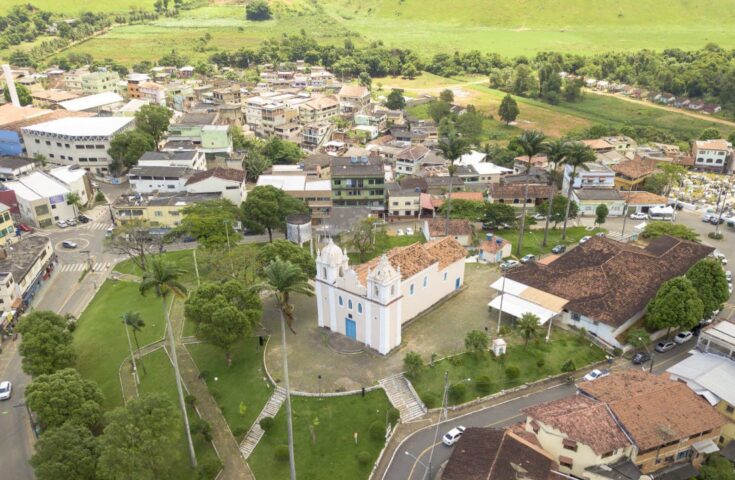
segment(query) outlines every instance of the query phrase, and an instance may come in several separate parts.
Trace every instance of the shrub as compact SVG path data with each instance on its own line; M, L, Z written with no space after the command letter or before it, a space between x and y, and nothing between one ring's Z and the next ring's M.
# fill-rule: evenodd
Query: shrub
M95 202L105 202L106 200L106 198L103 192L99 191L98 191L95 196Z
M575 362L571 359L570 359L564 363L561 368L562 372L571 372L576 370Z
M482 395L486 395L490 393L492 389L492 383L490 377L486 376L481 376L476 379L475 384L475 388L478 393Z
M267 416L261 419L259 423L260 427L264 430L263 431L267 432L272 429L274 425L274 421L273 417Z
M423 361L420 355L415 352L410 351L405 354L404 360L404 367L406 371L406 376L412 379L416 379L423 369L424 365Z
M275 459L281 461L288 461L289 459L289 450L287 445L280 445L276 447L274 454Z
M222 463L217 459L212 459L200 464L197 468L197 480L209 480L215 478L220 470L222 470Z
M511 329L509 326L505 325L501 325L499 332L500 336L506 336L510 334L512 330Z
M368 451L359 451L357 455L357 459L360 464L365 465L369 464L371 460L371 457Z
M193 408L195 405L197 400L195 396L190 394L186 394L188 395L185 395L185 400L186 404Z
M244 425L237 425L231 429L234 436L238 439L242 438L246 435L248 431L248 427Z
M613 351L613 355L616 357L619 357L623 354L623 350L621 348L617 347L615 347Z
M397 409L393 408L391 408L388 413L388 420L393 426L397 423L400 418L400 413Z
M425 393L419 397L428 409L435 408L439 406L439 400L436 394L432 393Z
M723 238L723 234L718 232L709 232L707 236L711 239L717 240L721 240Z
M200 433L206 441L212 441L211 430L211 425L206 421L198 417L193 417L190 423L190 430L192 434Z
M539 368L543 368L545 365L545 359L543 358L539 358L536 363L537 367Z
M375 440L384 440L386 433L385 425L380 421L375 421L370 425L369 430L370 437Z
M505 368L505 373L506 377L510 380L514 380L518 378L520 375L520 371L518 367L513 365L510 365Z
M448 392L448 396L451 401L455 404L460 403L464 399L466 392L466 387L464 383L454 384L449 386Z
M454 366L458 367L463 365L464 363L464 357L461 355L456 355L449 358L449 362Z

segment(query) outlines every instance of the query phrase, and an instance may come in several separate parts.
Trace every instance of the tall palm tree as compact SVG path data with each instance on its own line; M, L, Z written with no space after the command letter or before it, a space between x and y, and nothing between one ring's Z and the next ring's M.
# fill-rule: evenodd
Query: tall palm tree
M551 166L549 181L549 185L553 186L556 180L558 174L558 170L567 152L567 143L560 139L557 139L546 144L547 163ZM547 246L548 234L550 219L552 214L553 194L548 202L546 219L544 233L543 246Z
M76 219L79 215L79 208L81 208L81 198L79 194L75 192L70 192L67 196L66 200L68 204L72 206L74 211L74 218Z
M451 197L453 186L453 177L456 169L454 162L464 155L471 151L469 142L458 134L453 124L449 124L445 135L438 145L443 157L449 162L448 169L449 177L449 190L447 200L447 207L445 225L445 235L449 236L449 223L451 211Z
M126 327L126 330L128 327L132 330L134 339L136 346L136 352L139 356L140 348L139 343L137 336L137 332L140 332L145 325L145 323L140 314L141 313L129 311L122 315L122 320ZM138 363L142 368L144 373L146 373L145 367L139 357Z
M161 298L166 326L167 334L170 346L180 407L183 417L185 434L187 438L190 462L193 469L197 466L196 456L193 445L188 416L181 380L176 352L175 340L167 306L167 299L169 295L176 298L186 298L187 288L178 280L185 271L168 263L164 262L162 258L157 256L152 259L147 265L148 269L144 272L140 285L140 292L143 296L152 289L157 297Z
M546 137L542 132L535 130L531 130L523 132L517 139L517 144L528 158L526 172L526 178L524 190L524 200L522 208L521 222L519 232L519 238L516 255L521 256L522 247L525 231L526 212L528 199L528 191L530 180L531 161L533 157L541 152L545 149L544 141Z
M516 325L518 329L525 341L524 346L525 350L529 341L529 340L539 334L539 317L532 313L524 313L518 321Z
M566 231L572 198L571 197L576 176L577 169L580 168L586 171L589 170L586 163L595 161L596 157L593 151L587 146L580 142L569 143L566 155L564 159L564 164L572 167L567 194L567 203L565 213L562 236L561 239L566 240Z
M280 317L281 338L283 355L283 373L286 398L287 427L290 469L290 479L295 480L296 476L293 437L292 414L290 396L287 350L286 345L286 323L293 334L294 308L289 302L289 294L300 294L310 296L314 295L313 287L309 283L309 278L301 269L289 261L285 261L278 257L264 269L265 283L256 287L260 290L272 292L275 298Z

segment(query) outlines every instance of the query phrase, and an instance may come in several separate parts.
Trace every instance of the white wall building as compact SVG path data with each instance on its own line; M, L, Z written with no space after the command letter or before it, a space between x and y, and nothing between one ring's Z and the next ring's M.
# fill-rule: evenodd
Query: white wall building
M137 193L143 194L147 194L155 192L165 193L184 192L186 189L186 181L197 171L184 167L158 166L136 166L129 171L128 176L131 190Z
M53 249L50 239L44 236L28 236L3 250L0 256L0 311L7 312L19 308L24 301L30 301L40 286L41 281L53 256Z
M238 206L246 200L247 192L245 178L245 171L226 168L214 168L214 169L198 172L191 176L186 183L186 191L190 193L220 193L222 197L231 201L234 205Z
M593 162L585 163L587 170L579 167L576 170L573 188L615 188L615 172L607 166ZM565 195L568 191L569 181L572 171L572 167L565 164L564 173L564 177L562 191Z
M342 334L385 355L400 344L402 326L463 285L465 249L452 238L446 238L438 241L395 248L380 257L362 265L350 266L347 255L331 240L317 255L316 295L318 314L318 325Z
M207 169L205 153L197 150L177 150L175 151L145 152L138 162L138 166L154 167L183 167L203 171Z
M732 144L726 140L718 139L711 140L701 140L695 141L693 150L694 162L694 167L700 169L722 172L727 173L732 173L733 169L731 160L733 152Z
M73 207L66 202L70 189L59 181L44 172L34 172L15 181L7 182L3 185L8 189L14 191L22 219L40 227L50 227L55 221L71 219L75 217L75 212Z
M79 196L81 205L87 205L92 198L92 193L91 183L88 178L87 171L83 169L72 166L63 166L50 169L48 173L61 182L72 192L76 193Z

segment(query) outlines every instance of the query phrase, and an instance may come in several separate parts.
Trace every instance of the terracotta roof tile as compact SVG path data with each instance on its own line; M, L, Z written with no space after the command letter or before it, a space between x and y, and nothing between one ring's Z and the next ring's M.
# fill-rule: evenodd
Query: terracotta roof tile
M495 201L501 199L522 199L524 195L525 184L511 184L507 185L495 184L490 184L490 197ZM528 192L529 198L550 198L555 193L555 188L548 185L531 184L528 188Z
M455 240L451 237L445 237L441 239L432 241L425 244L425 249L439 261L439 270L446 268L449 265L466 257L466 250Z
M643 191L633 191L629 192L621 192L624 198L629 205L657 205L661 204L663 205L667 204L668 200L666 197L649 192Z
M635 159L623 161L611 167L614 172L634 180L650 175L655 171L657 162L651 159L639 159Z
M467 235L471 235L472 231L472 227L468 219L449 219L448 234L456 236ZM444 237L447 230L446 227L446 220L443 218L434 218L425 221L428 223L429 233L432 237Z

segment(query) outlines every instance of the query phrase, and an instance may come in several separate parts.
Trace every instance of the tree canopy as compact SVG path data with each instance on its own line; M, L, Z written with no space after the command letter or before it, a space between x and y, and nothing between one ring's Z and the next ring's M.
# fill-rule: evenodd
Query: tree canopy
M233 229L239 220L241 212L233 203L226 199L218 199L205 202L196 203L187 207L183 211L183 215L180 226L176 230L181 233L186 233L190 235L206 248L227 248L228 237L233 246L241 236Z
M358 222L353 225L347 235L346 245L357 251L360 262L365 262L367 253L375 246L377 236L385 235L382 229L378 232L375 231L376 218L367 217Z
M32 105L33 101L31 94L27 87L21 84L16 84L16 90L21 107L22 106ZM10 103L11 101L10 93L7 85L5 85L3 89L3 95L6 101L6 102Z
M688 278L698 293L704 307L704 312L703 316L707 318L716 310L721 309L722 305L730 296L726 277L720 262L712 258L705 258L692 266L686 274L686 278Z
M649 222L646 226L641 234L641 238L654 239L666 235L692 241L699 241L699 234L692 229L682 224L669 222Z
M306 213L309 208L300 200L290 196L281 190L269 185L255 187L248 195L246 200L242 205L242 217L247 228L257 233L268 232L269 240L273 241L273 230L285 230L285 220L288 215L295 213Z
M609 210L606 204L599 204L596 208L595 213L596 217L595 222L599 225L604 224L609 213Z
M399 89L393 89L388 95L385 103L386 107L392 110L401 110L405 108L406 104L405 99L403 95L403 90Z
M515 221L516 213L515 209L511 205L503 203L490 203L485 205L483 221L495 225L499 225L505 223L512 225Z
M72 421L68 421L61 426L47 430L41 436L35 446L35 453L31 460L37 480L73 479L78 480L96 480L96 469L98 453L97 443L91 431L86 427Z
M170 120L173 114L167 107L155 104L149 104L141 107L135 114L136 125L138 129L150 135L154 140L156 147L161 140L169 125Z
M735 467L728 459L717 453L716 453L709 456L703 466L701 467L698 478L700 480L735 480Z
M704 305L697 291L687 277L676 277L663 283L657 292L656 296L650 301L647 310L646 324L651 328L660 329L666 328L670 331L673 327L688 330L695 326L703 317Z
M556 228L558 224L564 221L568 198L560 194L556 194L552 199L550 222L553 222L553 228ZM579 209L578 203L571 201L569 207L569 218L572 219L577 217ZM542 215L547 215L548 211L548 201L546 201L536 207L536 212Z
M486 214L486 208L490 205L483 201L477 201L460 199L456 199L451 201L451 213L450 218L457 219L467 219L473 222L482 220ZM438 214L443 216L446 215L448 202L444 202L438 209Z
M246 19L253 21L261 21L270 19L272 14L267 0L252 0L247 4L245 8L246 12Z
M102 423L102 408L103 396L97 384L89 380L83 379L77 371L71 368L67 368L51 374L47 374L36 376L26 390L26 400L29 407L37 416L43 428L48 429L59 427L69 420L84 426L94 432L99 433Z
M489 343L489 338L486 333L480 330L473 330L468 332L465 338L465 349L469 352L477 354L487 351Z
M283 140L277 137L272 137L262 145L261 152L272 164L296 164L306 155L297 144L289 141Z
M19 351L22 357L22 366L24 371L31 376L35 376L52 373L58 370L74 366L76 358L72 343L72 335L67 326L67 320L54 312L48 311L35 311L22 317L19 326L19 332L23 335Z
M315 260L311 255L308 249L302 247L290 241L283 239L278 239L261 247L258 252L256 260L260 267L261 272L274 260L277 258L288 261L297 266L308 275L309 278L313 278L316 274Z
M134 129L115 135L111 140L108 152L113 159L121 163L124 167L129 168L135 165L143 154L148 151L152 151L156 149L156 142L153 136L146 132L139 129Z

